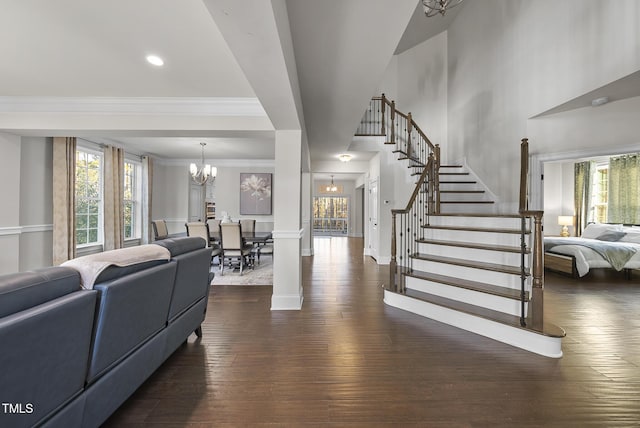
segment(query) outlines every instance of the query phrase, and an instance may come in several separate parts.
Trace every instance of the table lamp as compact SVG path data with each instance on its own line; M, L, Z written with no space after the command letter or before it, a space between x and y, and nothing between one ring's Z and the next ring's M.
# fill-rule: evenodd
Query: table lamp
M558 225L559 225L563 226L561 232L560 236L565 237L566 237L570 236L569 232L568 227L573 225L573 216L558 216Z

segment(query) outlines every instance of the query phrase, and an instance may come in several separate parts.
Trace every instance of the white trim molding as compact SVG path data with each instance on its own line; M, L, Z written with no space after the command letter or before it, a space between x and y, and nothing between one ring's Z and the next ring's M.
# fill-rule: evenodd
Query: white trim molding
M44 224L40 225L32 225L22 226L22 233L30 233L45 232L49 232L53 231L53 225L51 224Z
M143 114L166 115L234 116L245 117L268 117L258 98L246 97L125 97L46 97L0 96L0 112L23 113L82 113L105 114L138 115Z
M22 227L20 226L16 226L12 227L0 227L0 236L3 236L18 235L22 233Z
M304 234L304 229L300 229L298 230L274 230L272 233L272 237L275 239L302 239L302 238Z
M42 225L34 225L20 226L0 227L0 236L19 235L23 233L48 232L53 230L53 224L44 224Z

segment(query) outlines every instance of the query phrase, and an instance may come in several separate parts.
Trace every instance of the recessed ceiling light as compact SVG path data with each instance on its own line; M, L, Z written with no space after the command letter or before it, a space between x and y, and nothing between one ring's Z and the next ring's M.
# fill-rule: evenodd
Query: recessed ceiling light
M605 96L606 97L602 97L594 99L593 99L591 103L593 107L596 107L605 104L609 102L609 98Z
M153 65L159 67L164 65L164 63L163 59L156 55L149 55L145 57L147 61L148 62Z

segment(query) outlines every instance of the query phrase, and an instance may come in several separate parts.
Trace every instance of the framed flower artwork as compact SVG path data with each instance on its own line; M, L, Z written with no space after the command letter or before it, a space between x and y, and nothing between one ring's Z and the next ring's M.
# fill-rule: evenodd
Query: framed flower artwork
M272 215L272 173L240 173L240 215Z

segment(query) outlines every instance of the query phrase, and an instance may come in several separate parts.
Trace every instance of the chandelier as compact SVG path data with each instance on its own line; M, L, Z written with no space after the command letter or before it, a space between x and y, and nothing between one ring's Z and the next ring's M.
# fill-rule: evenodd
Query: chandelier
M190 163L190 173L194 182L200 185L205 185L211 176L215 180L217 173L217 168L205 163L204 154L204 148L207 144L201 141L202 152L200 168L194 163Z
M456 6L462 2L462 0L422 0L424 11L427 17L432 17L438 14L445 15L446 10Z
M327 186L326 187L326 191L329 192L337 192L338 188L337 187L334 183L333 177L335 176L331 175L331 184Z

